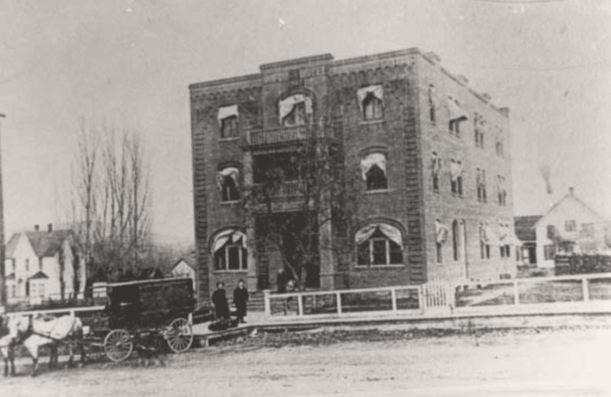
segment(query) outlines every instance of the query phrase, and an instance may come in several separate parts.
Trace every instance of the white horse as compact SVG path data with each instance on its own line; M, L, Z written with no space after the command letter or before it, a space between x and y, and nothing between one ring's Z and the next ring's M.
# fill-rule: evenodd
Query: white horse
M28 320L24 317L14 317L2 316L0 319L0 328L3 332L1 333L5 335L0 338L0 355L2 356L4 363L4 376L9 376L9 365L10 367L10 375L15 376L14 355L14 346L20 342L19 338L20 334L24 336L28 328Z
M23 341L23 345L26 349L33 360L34 368L31 376L36 376L38 369L39 349L44 346L49 346L50 350L50 355L49 366L53 366L58 364L58 346L60 343L66 345L69 351L69 357L68 366L72 365L74 357L74 351L75 345L79 345L82 363L85 359L84 349L82 343L79 343L82 336L83 326L81 320L77 317L69 315L64 316L53 318L40 318L32 319L31 326L31 334Z

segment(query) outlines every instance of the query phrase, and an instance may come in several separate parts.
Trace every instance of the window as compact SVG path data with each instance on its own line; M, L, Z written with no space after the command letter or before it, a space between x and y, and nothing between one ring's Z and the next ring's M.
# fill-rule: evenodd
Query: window
M496 146L496 153L498 157L504 157L504 146L503 141L497 141Z
M547 225L547 238L550 239L555 239L556 237L556 229L555 225Z
M594 228L594 224L582 224L581 227L581 231L580 233L581 237L588 238L593 238L595 234Z
M486 123L482 116L478 114L475 114L474 121L474 128L475 146L479 148L484 148L484 143L485 127Z
M555 256L556 252L556 248L555 245L545 245L544 248L544 259L547 260L553 260Z
M435 88L433 84L429 85L428 95L429 113L430 121L435 124L436 118L436 113L435 92Z
M462 176L463 170L462 164L460 161L456 161L452 158L450 165L451 189L452 194L457 196L462 197L463 193L463 180Z
M221 194L221 201L224 202L236 201L240 199L238 179L239 175L239 170L234 167L226 167L217 173L217 186Z
M439 219L435 219L435 233L436 251L437 263L443 263L443 244L447 241L448 233L448 229Z
M383 117L383 89L382 85L376 85L360 88L357 93L358 102L362 112L364 121L381 120Z
M371 153L361 160L362 179L366 182L367 191L378 190L383 190L387 189L386 160L385 154L381 153Z
M511 252L510 245L502 245L504 246L500 246L500 257L503 258L510 258L511 256Z
M460 138L461 131L460 126L462 122L467 120L469 118L464 111L460 106L458 101L449 96L448 99L448 106L450 114L449 121L449 129L450 133Z
M377 120L382 118L382 101L375 96L375 95L370 93L363 101L363 114L364 120L368 121L373 120Z
M213 244L214 266L214 270L219 271L235 271L246 270L248 267L247 260L246 237L243 233L233 230L228 230L219 234L215 239Z
M401 232L395 227L385 224L374 224L359 230L356 235L357 255L357 264L360 266L378 266L403 264L403 248Z
M433 190L435 193L439 193L439 173L441 169L441 158L438 157L436 152L432 152L432 180Z
M16 297L16 287L17 286L13 285L11 287L11 297L14 298Z
M454 261L458 261L460 259L459 248L460 250L459 243L460 245L459 240L460 239L459 234L459 226L457 221L455 220L452 224L452 237L453 257Z
M11 261L12 263L12 272L15 273L16 271L16 259L14 258L13 257Z
M507 204L507 196L506 181L504 177L499 175L497 178L498 198L498 202L500 206L506 206Z
M229 138L238 136L238 120L236 116L232 116L224 119L221 122L221 138Z
M232 106L219 107L218 112L217 119L219 123L221 132L221 139L231 138L238 137L239 134L238 129L238 105L230 105Z
M476 176L477 196L478 202L486 203L487 201L486 182L485 170L478 168L476 170Z
M303 125L307 124L309 121L309 117L312 113L312 100L308 95L302 94L295 94L284 99L279 102L279 120L281 125L288 127Z
M566 220L565 223L565 231L568 232L574 232L577 230L576 225L576 221L574 220Z
M302 103L297 103L286 117L284 117L282 124L287 127L294 126L305 125L307 120L306 115L306 107L304 102L300 102Z
M26 272L29 272L29 259L25 259L25 268Z
M488 244L488 239L489 241L490 236L487 236L486 228L488 228L480 224L480 255L481 259L490 259L490 244Z

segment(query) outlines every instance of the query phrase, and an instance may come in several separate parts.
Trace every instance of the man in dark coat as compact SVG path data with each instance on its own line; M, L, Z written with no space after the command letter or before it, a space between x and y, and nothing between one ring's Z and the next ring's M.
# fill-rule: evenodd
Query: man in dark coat
M227 300L223 282L217 282L217 290L212 294L211 301L214 306L216 314L216 319L229 319L229 308Z
M249 294L247 289L244 284L244 281L240 279L238 283L238 287L234 290L233 301L236 307L237 311L237 319L238 323L245 323L244 318L247 313L247 303L249 299Z

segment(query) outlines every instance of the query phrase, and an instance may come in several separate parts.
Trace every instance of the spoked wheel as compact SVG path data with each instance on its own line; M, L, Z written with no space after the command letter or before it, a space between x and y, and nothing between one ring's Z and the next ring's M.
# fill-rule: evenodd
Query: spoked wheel
M191 347L193 340L193 335L191 326L187 320L183 318L177 318L171 322L167 331L166 336L168 345L173 352L180 353L187 351Z
M129 333L123 329L116 329L109 332L105 338L104 343L104 350L107 356L111 361L118 362L126 360L130 355L134 347Z

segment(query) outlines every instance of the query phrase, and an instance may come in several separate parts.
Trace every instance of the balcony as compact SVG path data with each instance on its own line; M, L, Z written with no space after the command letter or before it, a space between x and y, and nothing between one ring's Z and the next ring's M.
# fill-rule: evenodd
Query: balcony
M309 125L299 125L301 126L289 127L283 127L272 129L266 129L252 130L248 131L248 145L266 145L296 141L297 141L309 138L312 134L313 128Z
M305 187L304 182L300 181L288 181L279 185L277 189L271 193L271 197L275 199L280 198L284 198L297 197L302 196ZM263 197L263 184L253 184L253 193L258 197Z

